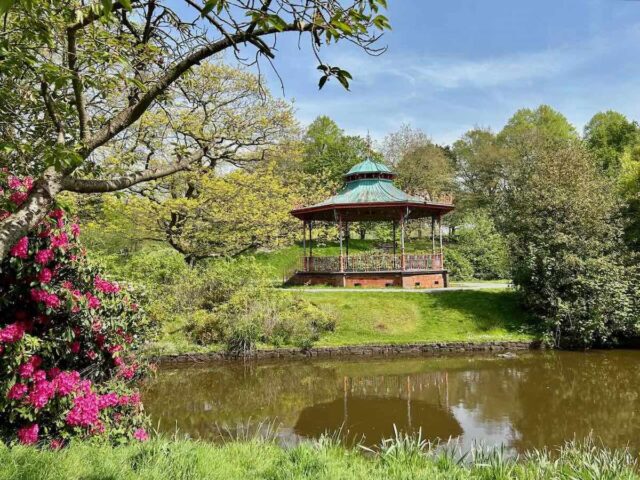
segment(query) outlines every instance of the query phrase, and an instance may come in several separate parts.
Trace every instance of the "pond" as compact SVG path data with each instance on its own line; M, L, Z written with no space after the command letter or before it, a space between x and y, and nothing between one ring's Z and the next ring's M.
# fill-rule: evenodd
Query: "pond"
M372 445L392 436L394 427L405 432L421 432L425 439L454 439L465 449L477 443L489 446L504 445L510 452L521 452L531 448L554 447L574 438L581 439L591 434L609 447L628 447L640 451L640 351L617 350L586 352L525 352L508 359L493 355L280 361L276 363L245 362L163 367L144 392L145 408L161 431L216 441L276 430L280 443L287 445L309 438L317 438L324 432L336 432L346 440Z

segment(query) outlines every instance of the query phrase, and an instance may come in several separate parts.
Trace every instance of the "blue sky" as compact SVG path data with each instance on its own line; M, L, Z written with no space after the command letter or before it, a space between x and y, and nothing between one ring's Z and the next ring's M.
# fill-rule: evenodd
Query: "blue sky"
M350 93L334 82L329 82L321 92L317 90L318 73L314 59L305 46L299 52L296 37L280 38L276 65L284 80L285 98L295 101L298 117L304 125L320 114L330 115L349 134L370 134L379 140L405 122L423 130L438 143L451 143L467 130L477 125L499 130L517 109L547 104L562 112L580 130L594 113L611 108L635 119L640 119L640 1L610 0L389 0L388 16L394 29L382 39L389 49L382 57L370 57L346 44L331 48L324 52L325 61L349 70L354 77ZM278 80L264 65L263 69L275 94L283 95Z

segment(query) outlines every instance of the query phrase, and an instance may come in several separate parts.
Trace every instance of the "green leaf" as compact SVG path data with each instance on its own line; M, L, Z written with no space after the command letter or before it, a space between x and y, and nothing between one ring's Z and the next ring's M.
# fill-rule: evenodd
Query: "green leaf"
M344 33L349 35L353 33L353 30L350 25L347 24L341 21L335 21L331 23L337 28Z
M111 13L113 6L113 1L111 0L102 0L103 10L105 14L107 14Z
M320 88L321 90L327 81L329 76L325 75L321 77L319 81L319 90Z
M15 0L0 0L0 15L2 15L8 11L13 5L15 2Z
M279 31L283 31L287 26L287 24L282 18L277 15L269 15L267 20L269 24L270 24Z
M129 11L132 9L131 0L119 0L119 2L125 9Z

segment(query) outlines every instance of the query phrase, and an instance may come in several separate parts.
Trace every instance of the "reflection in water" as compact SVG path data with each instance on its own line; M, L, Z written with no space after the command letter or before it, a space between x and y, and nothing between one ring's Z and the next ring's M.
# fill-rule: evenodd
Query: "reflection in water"
M462 429L451 412L439 406L434 406L425 401L395 398L363 397L352 398L345 396L344 400L338 399L303 409L293 429L300 436L317 437L326 432L341 431L348 440L353 440L371 445L378 444L384 439L394 437L393 424L400 431L414 434L420 431L424 439L434 440L462 435ZM382 418L393 419L393 421L381 422L371 421L372 418Z
M145 392L145 406L162 431L173 433L176 429L191 436L216 440L225 431L232 435L245 433L268 421L274 421L281 425L280 434L283 443L296 442L302 438L319 437L323 432L340 430L342 436L372 445L393 434L393 425L403 432L422 432L423 438L432 440L454 438L466 449L477 441L489 446L502 444L516 451L556 446L567 440L584 437L592 433L610 447L630 446L640 450L640 428L638 423L640 380L640 352L630 351L583 352L531 352L509 359L486 356L426 357L416 358L295 361L272 363L241 363L163 368Z

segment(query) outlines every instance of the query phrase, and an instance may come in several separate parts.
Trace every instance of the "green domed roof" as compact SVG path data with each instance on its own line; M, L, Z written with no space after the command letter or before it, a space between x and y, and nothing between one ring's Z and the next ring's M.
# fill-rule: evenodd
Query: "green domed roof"
M372 173L393 173L385 164L379 163L372 160L369 158L364 161L359 163L354 166L347 172L345 176L350 176L355 174Z

